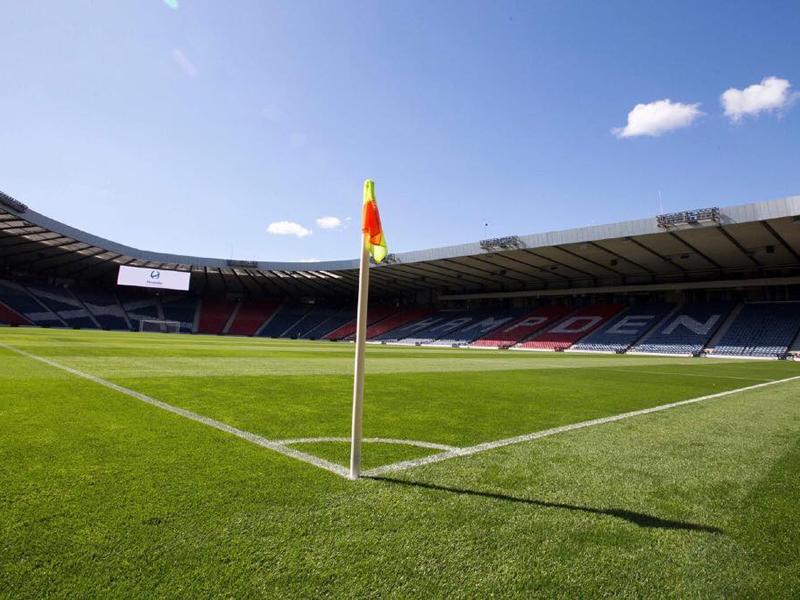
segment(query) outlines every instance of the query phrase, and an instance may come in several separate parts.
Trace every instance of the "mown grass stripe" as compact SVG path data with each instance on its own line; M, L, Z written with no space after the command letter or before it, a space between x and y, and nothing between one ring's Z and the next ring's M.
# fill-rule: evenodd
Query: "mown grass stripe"
M451 450L417 459L382 466L366 471L363 475L368 478L398 471L410 469L455 458L468 456L506 446L535 440L558 434L644 415L740 393L796 380L800 380L800 375L787 378L766 382L744 387L662 405L580 422L522 435Z
M293 458L326 470L346 478L348 474L348 470L341 466L318 457L297 450L250 432L242 430L192 411L174 406L141 393L88 373L61 364L53 360L38 356L9 345L0 343L0 347L30 359L35 360L106 387L153 406L202 424L230 434L288 457Z

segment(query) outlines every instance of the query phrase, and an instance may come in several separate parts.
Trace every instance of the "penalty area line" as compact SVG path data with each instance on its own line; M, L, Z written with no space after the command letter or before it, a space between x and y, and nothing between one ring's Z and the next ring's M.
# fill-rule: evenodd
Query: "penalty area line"
M283 455L312 465L331 472L344 478L349 478L349 471L345 467L286 446L253 433L242 430L198 413L169 404L102 378L59 363L50 359L35 355L28 352L6 344L0 343L0 347L7 350L36 361L43 363L131 397L145 403L188 419L235 436Z
M484 443L468 447L458 448L416 459L399 462L374 468L363 472L364 477L374 477L390 473L414 468L455 458L464 457L503 447L535 440L562 433L623 420L630 418L668 410L674 408L727 396L796 380L800 380L800 375L787 378L770 381L740 388L648 408L580 422L522 435Z

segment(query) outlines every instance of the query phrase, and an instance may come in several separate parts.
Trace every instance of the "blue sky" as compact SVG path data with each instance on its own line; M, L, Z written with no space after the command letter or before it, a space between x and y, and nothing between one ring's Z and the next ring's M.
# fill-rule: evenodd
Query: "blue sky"
M38 211L88 231L141 248L200 255L270 260L347 259L357 256L361 182L373 177L391 252L651 216L659 212L659 190L665 211L713 205L728 205L800 194L800 104L794 96L800 85L800 5L796 2L565 2L367 1L54 0L7 3L0 26L0 82L0 188ZM270 222L295 222L312 233L303 237L267 233ZM322 229L315 220L332 216L342 221L337 229ZM720 96L732 87L736 91L726 116ZM630 124L627 117L637 104L645 105Z

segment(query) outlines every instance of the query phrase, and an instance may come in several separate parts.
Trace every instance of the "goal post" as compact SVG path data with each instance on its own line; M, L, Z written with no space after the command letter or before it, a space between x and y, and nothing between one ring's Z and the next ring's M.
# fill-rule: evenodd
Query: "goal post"
M164 320L142 319L139 324L139 331L147 333L180 333L180 329L181 323L178 321Z

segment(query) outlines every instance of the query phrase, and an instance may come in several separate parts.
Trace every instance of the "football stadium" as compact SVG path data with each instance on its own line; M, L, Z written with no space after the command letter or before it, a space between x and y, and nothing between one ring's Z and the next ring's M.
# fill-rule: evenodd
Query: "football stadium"
M358 262L276 263L170 255L131 248L62 224L3 194L0 233L3 270L0 288L3 441L4 589L23 595L382 595L527 595L648 595L654 588L674 596L783 595L798 588L798 430L800 423L800 196L731 207L691 210L634 221L389 255L370 269L372 302L367 313L363 469L357 482L348 478ZM144 272L145 283L119 284L125 267ZM171 276L187 290L162 289Z
M347 0L77 0L3 3L0 21L0 131L0 600L153 599L799 599L800 593L800 60L798 0L751 1Z

